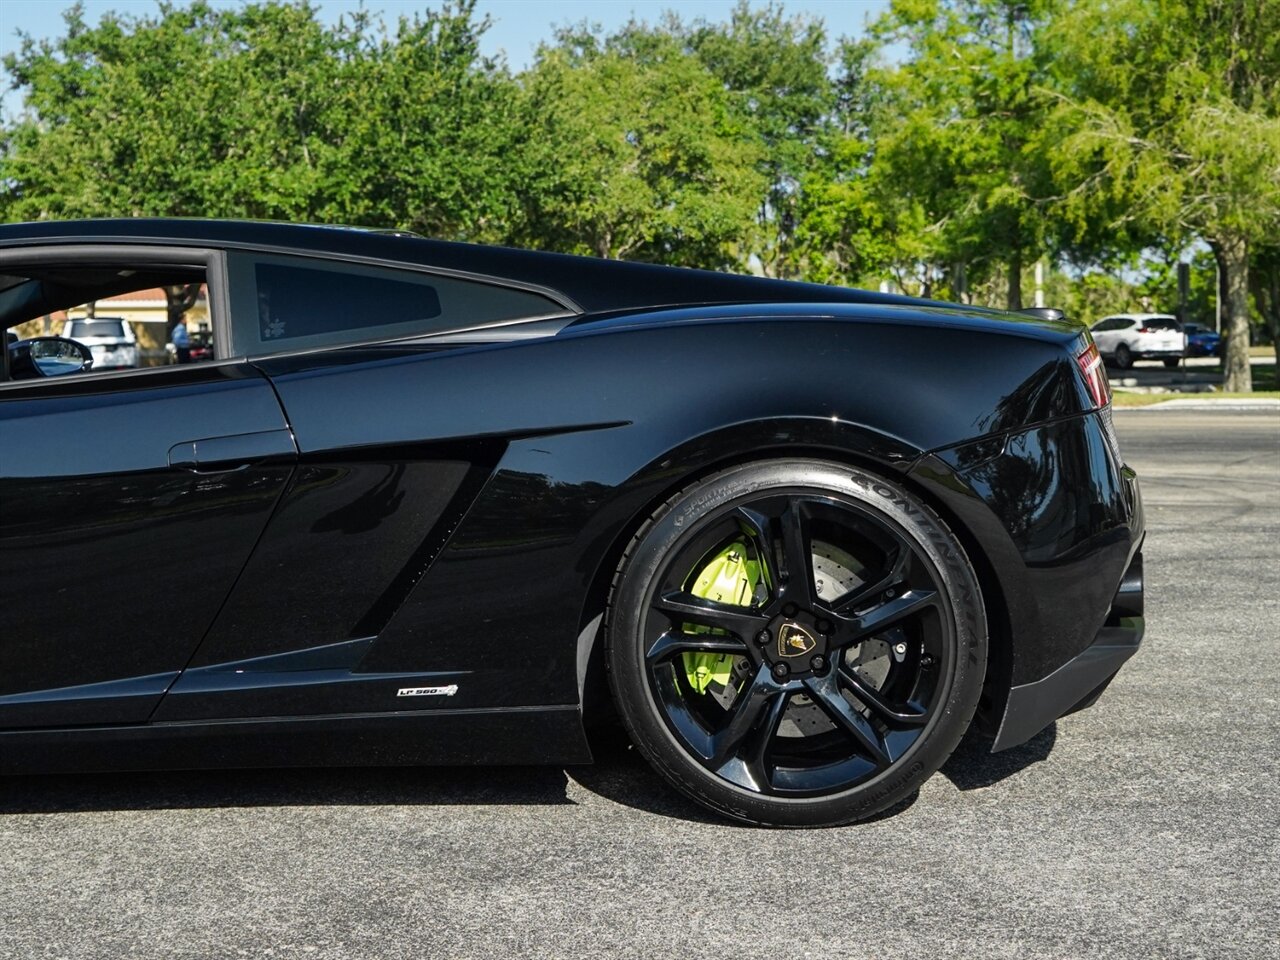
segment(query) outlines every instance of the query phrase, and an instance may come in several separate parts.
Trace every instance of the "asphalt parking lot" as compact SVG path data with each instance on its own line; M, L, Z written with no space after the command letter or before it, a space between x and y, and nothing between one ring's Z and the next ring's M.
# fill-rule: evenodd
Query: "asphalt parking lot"
M992 757L971 738L916 798L874 822L834 831L754 831L710 820L664 787L633 754L619 750L592 769L255 772L11 779L0 781L0 957L401 958L442 957L967 957L1274 957L1280 920L1280 415L1121 411L1116 416L1123 450L1141 474L1150 528L1146 557L1148 632L1144 647L1092 710L1063 720L1024 747Z

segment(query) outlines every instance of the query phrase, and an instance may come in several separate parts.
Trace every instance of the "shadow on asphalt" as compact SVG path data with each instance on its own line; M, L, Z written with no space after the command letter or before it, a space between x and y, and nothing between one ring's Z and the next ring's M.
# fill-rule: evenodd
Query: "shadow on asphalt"
M655 815L691 822L727 824L669 787L642 758L619 729L592 736L596 764L571 767L455 767L243 770L107 774L10 776L0 779L0 815L143 810L305 806L572 805L566 793L569 780L607 800ZM974 733L966 736L941 771L959 790L979 789L994 784L1048 757L1056 739L1053 725L1025 745L997 754L990 754L990 739ZM917 800L915 793L867 822L889 818L909 808Z
M613 756L598 756L595 765L571 768L566 771L573 780L585 789L613 802L650 814L691 822L709 824L726 828L759 829L722 818L700 807L666 784L630 745L625 751ZM861 823L872 823L894 816L910 807L918 797L918 790L889 808Z
M479 805L570 805L566 794L567 779L563 769L552 767L437 767L421 768L280 769L112 774L11 776L0 779L0 814L292 806Z
M995 754L990 752L993 739L972 729L965 736L940 771L958 790L967 791L989 787L1049 757L1056 741L1056 722L1024 744Z
M728 824L686 799L663 781L632 747L621 730L596 733L591 743L596 764L566 769L567 775L584 788L611 801L649 813L696 822ZM1056 723L1023 745L995 754L990 753L992 738L971 730L963 739L940 772L959 790L968 791L992 786L1047 758L1056 742ZM918 791L864 822L871 823L891 818L910 808L918 799Z

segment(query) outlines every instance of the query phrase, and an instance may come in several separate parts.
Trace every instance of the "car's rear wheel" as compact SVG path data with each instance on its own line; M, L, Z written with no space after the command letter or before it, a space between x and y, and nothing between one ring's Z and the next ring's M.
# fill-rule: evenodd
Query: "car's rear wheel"
M1130 349L1127 345L1123 343L1117 346L1114 356L1114 360L1117 367L1121 369L1128 369L1132 367L1133 363L1132 353Z
M746 464L709 477L669 499L641 528L627 550L615 580L606 639L610 681L620 713L635 744L662 775L697 802L744 822L788 826L826 826L865 818L908 796L946 760L969 724L983 683L988 638L980 590L970 562L953 534L927 506L897 484L860 470L822 461L794 460Z

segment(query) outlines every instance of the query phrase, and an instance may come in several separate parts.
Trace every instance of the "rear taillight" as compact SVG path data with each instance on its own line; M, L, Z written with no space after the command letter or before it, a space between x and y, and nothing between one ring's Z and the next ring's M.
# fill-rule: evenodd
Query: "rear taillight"
M1087 347L1075 358L1095 409L1104 407L1110 403L1111 397L1110 386L1103 363L1095 343L1089 342Z

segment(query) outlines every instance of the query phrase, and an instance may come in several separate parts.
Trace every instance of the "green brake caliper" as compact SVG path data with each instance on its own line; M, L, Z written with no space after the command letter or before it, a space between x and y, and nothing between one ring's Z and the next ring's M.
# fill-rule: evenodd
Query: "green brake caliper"
M751 606L761 579L761 570L758 561L748 559L745 544L736 541L724 549L699 572L691 591L697 597L735 606ZM687 653L682 654L684 667L689 684L698 693L705 693L712 682L726 688L730 683L735 655L726 653ZM685 624L683 628L686 633L700 633L723 634L722 630L699 625Z

